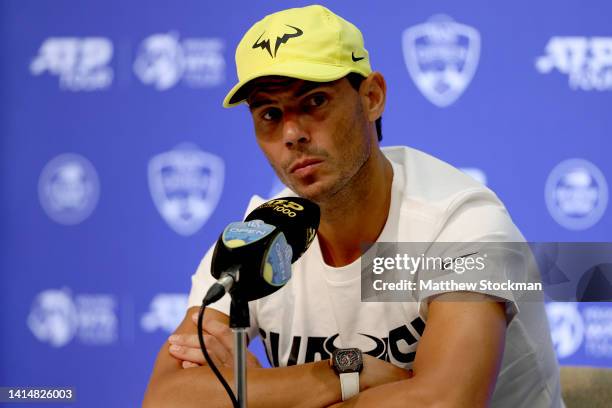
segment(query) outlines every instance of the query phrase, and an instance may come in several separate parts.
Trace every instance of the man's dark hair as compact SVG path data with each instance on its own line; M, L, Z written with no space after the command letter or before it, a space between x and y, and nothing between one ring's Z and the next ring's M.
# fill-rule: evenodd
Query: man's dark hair
M358 91L362 82L366 78L360 74L354 72L347 74L346 78L354 89ZM378 138L378 142L382 140L382 116L377 119L375 123Z

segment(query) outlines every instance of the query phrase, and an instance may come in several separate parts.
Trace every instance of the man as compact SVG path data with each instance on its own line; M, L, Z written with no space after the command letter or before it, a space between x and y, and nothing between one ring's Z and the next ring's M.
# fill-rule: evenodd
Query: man
M401 147L379 149L380 120L385 105L386 85L382 75L370 69L369 56L358 28L321 6L313 6L271 14L251 27L237 47L236 60L239 82L224 99L225 107L245 102L249 105L258 144L281 180L290 188L280 195L299 195L317 203L321 209L320 229L311 247L293 266L293 280L272 295L249 303L252 323L250 338L260 333L273 368L264 370L251 355L248 372L248 402L251 407L326 406L409 406L472 407L476 406L561 407L557 367L541 302L518 306L512 294L434 291L414 302L360 302L360 260L363 242L472 242L524 240L494 193L448 165L421 152ZM160 351L143 405L151 407L229 406L229 399L200 354L193 316L212 281L210 270L212 251L208 252L192 280L190 307L183 322ZM229 383L233 383L231 333L227 327L230 300L226 297L207 310L204 328L207 347ZM363 358L362 371L342 365L342 353ZM255 196L248 211L264 201ZM326 360L333 356L334 370Z

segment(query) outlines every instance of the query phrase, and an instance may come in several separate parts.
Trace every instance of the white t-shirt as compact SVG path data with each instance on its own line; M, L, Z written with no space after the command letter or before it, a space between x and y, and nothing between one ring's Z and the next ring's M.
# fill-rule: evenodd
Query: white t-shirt
M367 353L406 368L412 367L419 340L427 322L427 299L436 292L429 292L418 302L362 302L360 260L339 268L325 265L317 238L293 267L292 278L285 286L269 296L249 303L251 318L250 339L260 333L271 365L276 366L299 364L328 358L336 347L357 347ZM393 165L393 178L389 216L377 242L523 242L523 237L514 225L505 208L493 192L453 167L420 151L405 147L390 147L381 149ZM521 302L514 299L511 293L491 293L505 301L508 324L503 360L492 401L493 407L562 407L563 403L560 396L559 371L551 340L543 303ZM189 306L199 306L206 291L213 282L210 271L212 247L204 257L192 280ZM227 295L211 307L229 315L230 300ZM256 196L251 199L247 212L265 201ZM278 196L295 196L287 188Z

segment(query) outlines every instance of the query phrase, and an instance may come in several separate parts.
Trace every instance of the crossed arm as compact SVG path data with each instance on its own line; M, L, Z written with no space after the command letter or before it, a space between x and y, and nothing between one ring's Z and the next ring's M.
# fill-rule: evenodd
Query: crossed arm
M248 404L252 407L377 407L384 401L384 407L406 406L427 407L472 407L487 406L492 394L503 353L506 323L503 304L481 295L470 293L455 293L439 296L430 303L426 329L419 343L413 367L413 377L405 370L370 356L364 356L364 367L360 377L360 393L349 401L341 402L339 379L326 360L288 367L267 369L261 368L252 354L248 363ZM210 369L204 362L197 341L197 329L191 318L198 308L191 308L172 339L174 347L170 348L170 342L165 343L159 353L143 404L145 408L169 407L230 406L230 400ZM228 316L209 308L205 317L205 338L208 349L229 384L233 386L231 331L227 328Z

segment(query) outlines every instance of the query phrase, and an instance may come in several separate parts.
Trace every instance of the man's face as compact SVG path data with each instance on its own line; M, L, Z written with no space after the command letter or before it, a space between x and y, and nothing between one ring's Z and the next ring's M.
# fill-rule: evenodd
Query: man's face
M300 196L322 203L345 188L350 188L355 177L370 156L372 141L368 131L369 123L364 113L359 94L345 78L333 82L319 83L279 77L264 77L255 83L248 97L248 102L254 124L257 141L279 178Z

